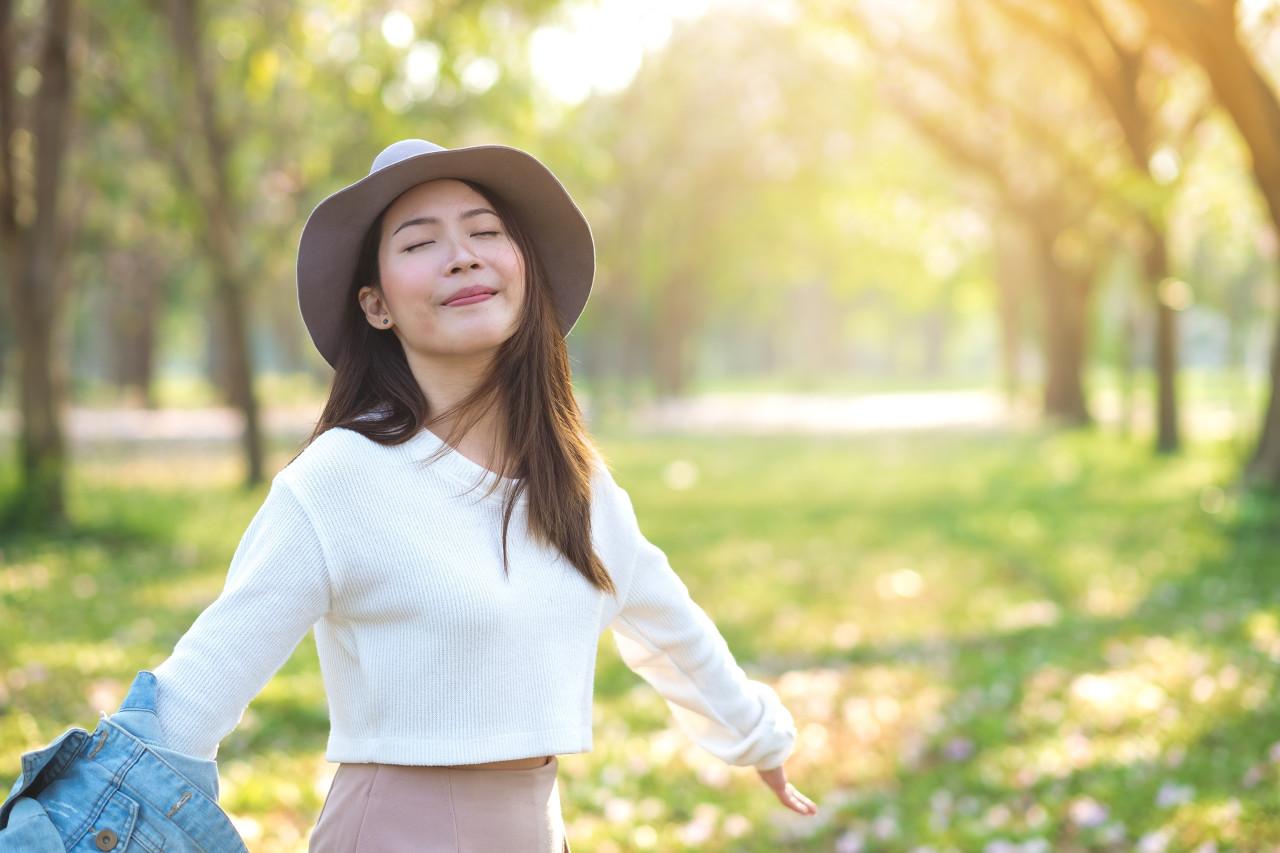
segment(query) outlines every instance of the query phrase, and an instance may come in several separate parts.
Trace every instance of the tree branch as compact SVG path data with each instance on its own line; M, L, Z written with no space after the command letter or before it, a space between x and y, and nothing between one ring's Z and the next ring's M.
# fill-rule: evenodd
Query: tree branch
M141 126L156 155L169 160L175 169L182 185L198 192L198 183L190 160L170 129L171 123L146 107L143 101L135 96L135 92L115 74L106 74L97 79L114 111L126 115ZM111 36L114 31L109 24L100 22L91 15L90 20L94 32L101 38L104 51L111 56L121 55Z
M1098 178L1089 164L1065 147L1060 129L1047 127L1039 117L1033 115L1020 104L997 96L992 92L988 82L975 77L971 71L958 68L909 44L898 44L891 55L881 49L881 57L908 60L911 66L928 71L934 80L952 92L958 99L969 101L981 113L989 117L1008 116L1027 140L1046 153L1062 173L1062 179L1090 187L1094 196L1102 193Z
M1107 21L1105 15L1093 0L1077 0L1085 15L1092 23L1096 31L1103 37L1110 49L1121 65L1131 65L1136 55L1141 52L1127 47L1121 42Z

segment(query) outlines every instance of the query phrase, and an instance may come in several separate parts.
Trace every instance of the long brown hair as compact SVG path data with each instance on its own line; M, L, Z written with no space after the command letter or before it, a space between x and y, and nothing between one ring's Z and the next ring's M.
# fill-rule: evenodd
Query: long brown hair
M547 275L536 250L501 195L472 181L462 181L489 201L508 230L524 260L525 292L518 329L499 347L490 369L475 390L448 410L436 413L412 374L398 337L369 325L356 296L365 284L381 291L378 251L387 204L364 235L355 272L345 298L342 337L329 396L320 418L299 454L324 431L343 426L383 445L397 445L414 437L425 425L459 415L441 450L424 461L428 464L453 446L495 403L503 404L506 456L500 470L520 479L518 484L506 492L503 507L503 567L508 576L507 533L517 499L527 491L529 534L554 547L597 589L616 595L614 583L591 543L591 456L603 456L587 431L573 391L567 349L557 321ZM382 410L378 419L360 418L374 408ZM486 497L500 484L495 476Z

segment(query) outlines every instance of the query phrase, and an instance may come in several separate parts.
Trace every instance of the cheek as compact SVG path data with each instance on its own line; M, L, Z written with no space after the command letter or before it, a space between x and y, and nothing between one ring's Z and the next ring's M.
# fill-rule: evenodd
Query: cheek
M501 261L505 276L510 279L513 285L518 288L524 288L524 270L521 258L518 251L513 244L508 244L509 248L502 254Z
M384 284L389 290L407 293L420 290L428 286L424 261L414 253L405 253L392 258L383 266L382 273Z

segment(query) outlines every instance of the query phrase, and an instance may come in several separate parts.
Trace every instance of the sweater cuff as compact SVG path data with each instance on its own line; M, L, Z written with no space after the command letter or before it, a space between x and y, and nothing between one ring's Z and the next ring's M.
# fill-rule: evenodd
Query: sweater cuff
M798 734L794 719L773 688L761 682L753 681L749 685L754 688L760 696L765 708L756 730L760 732L758 741L760 745L759 756L750 762L753 767L763 770L775 769L783 765L788 758L793 754Z
M680 727L686 731L692 739L709 752L730 765L770 769L782 766L794 750L797 738L797 729L793 718L772 687L762 682L747 679L744 684L760 705L760 714L751 728L744 733L719 725L714 725L706 716L677 705L671 707Z

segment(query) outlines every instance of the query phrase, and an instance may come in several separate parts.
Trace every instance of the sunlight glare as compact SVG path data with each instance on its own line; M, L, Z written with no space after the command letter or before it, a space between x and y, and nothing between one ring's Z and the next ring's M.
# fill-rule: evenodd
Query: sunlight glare
M413 42L415 35L415 27L413 21L406 13L397 10L390 12L383 17L381 23L381 33L388 44L394 47L401 48L406 47Z
M676 19L696 19L706 13L715 0L656 0L642 4L618 0L603 0L594 4L576 4L568 7L566 23L538 27L530 37L529 52L534 76L557 100L569 104L579 103L595 92L605 94L621 91L629 84L639 69L645 54L658 50L667 42Z

